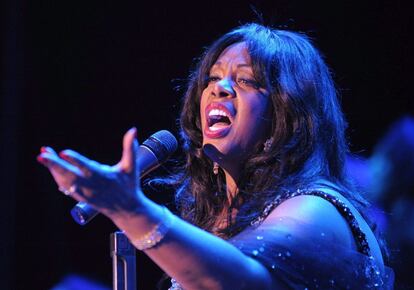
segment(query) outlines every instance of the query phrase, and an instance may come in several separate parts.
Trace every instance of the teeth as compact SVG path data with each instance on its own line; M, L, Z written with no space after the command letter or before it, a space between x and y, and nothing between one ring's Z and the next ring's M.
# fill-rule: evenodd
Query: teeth
M208 128L212 131L217 131L221 129L221 127L215 127L214 125Z
M223 111L218 109L214 109L210 111L208 115L211 116L217 115L222 116L228 117L226 113Z

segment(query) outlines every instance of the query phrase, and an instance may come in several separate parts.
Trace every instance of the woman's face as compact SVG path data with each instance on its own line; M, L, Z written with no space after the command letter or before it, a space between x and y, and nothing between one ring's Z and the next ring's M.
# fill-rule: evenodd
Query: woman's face
M200 112L203 135L203 146L207 144L214 145L204 147L207 155L226 169L226 166L239 167L248 155L252 154L256 145L261 144L268 138L271 114L270 103L267 90L259 87L254 76L250 58L245 43L236 43L225 49L210 70L208 85L204 90L201 97Z

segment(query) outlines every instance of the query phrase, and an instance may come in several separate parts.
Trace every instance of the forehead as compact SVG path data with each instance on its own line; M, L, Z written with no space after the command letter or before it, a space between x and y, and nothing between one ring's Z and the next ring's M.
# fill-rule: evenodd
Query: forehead
M250 66L251 64L251 59L246 45L243 41L242 43L236 43L228 47L222 52L217 60L213 66L218 66L227 64L246 65Z

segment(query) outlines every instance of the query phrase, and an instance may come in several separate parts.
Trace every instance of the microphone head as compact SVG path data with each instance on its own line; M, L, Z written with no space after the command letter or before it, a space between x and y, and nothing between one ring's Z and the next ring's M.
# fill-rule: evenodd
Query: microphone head
M178 143L176 139L173 134L166 130L162 130L153 134L146 140L145 140L141 146L144 146L151 150L157 158L160 163L165 162L176 150L178 146Z

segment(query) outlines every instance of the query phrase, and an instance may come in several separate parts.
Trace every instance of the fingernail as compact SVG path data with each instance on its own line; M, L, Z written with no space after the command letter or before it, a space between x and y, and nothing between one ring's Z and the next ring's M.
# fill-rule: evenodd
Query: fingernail
M67 160L69 160L71 158L63 151L59 153L59 155L62 159Z
M47 160L41 156L39 154L37 157L37 161L43 164L47 164Z

